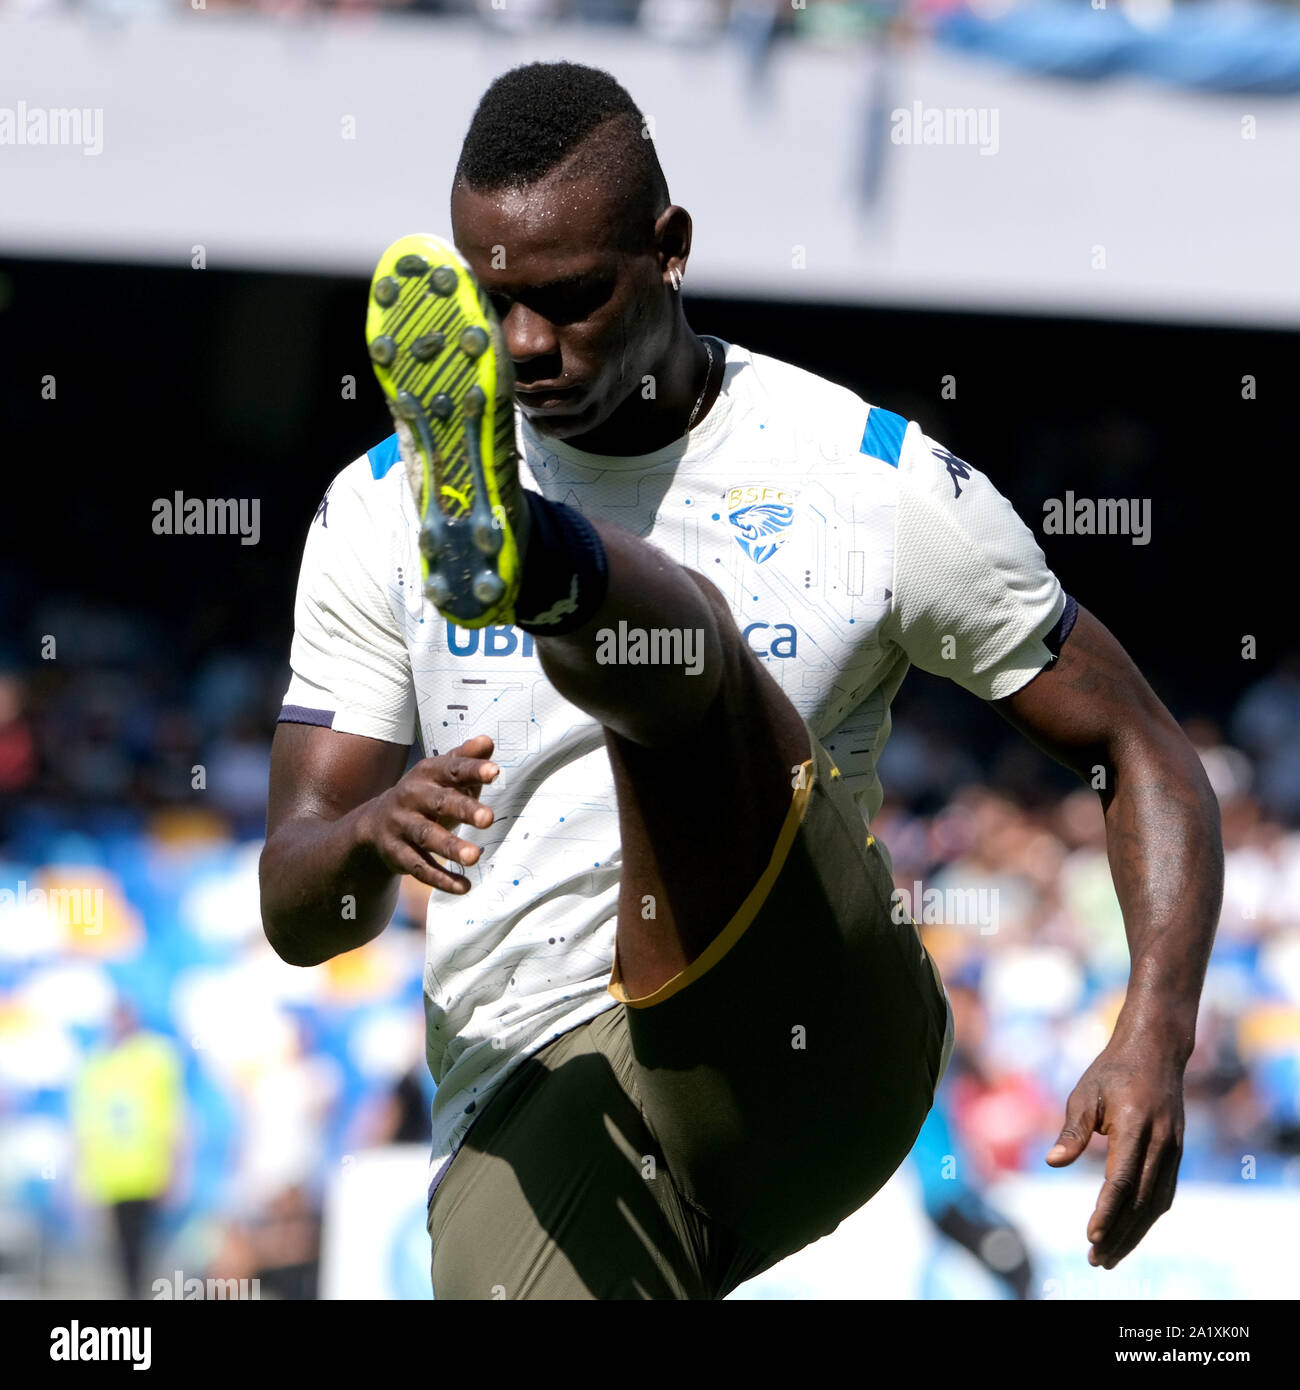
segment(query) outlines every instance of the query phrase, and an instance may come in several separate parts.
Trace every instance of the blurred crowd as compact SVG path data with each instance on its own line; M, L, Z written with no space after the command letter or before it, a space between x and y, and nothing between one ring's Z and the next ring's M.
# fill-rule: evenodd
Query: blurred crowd
M363 14L385 12L476 21L507 32L537 33L555 25L576 24L637 31L649 38L692 43L726 35L743 41L782 37L833 44L871 38L887 28L924 28L948 15L964 11L983 18L997 18L1018 7L1032 9L1043 0L0 0L0 12L49 13L66 10L121 16L162 14L180 9L215 11L252 11L287 18L315 13ZM1184 0L1115 0L1115 7L1146 28L1176 8L1200 9ZM1076 0L1085 9L1089 0Z
M219 651L187 664L156 659L169 640L155 621L120 610L55 614L37 626L60 634L57 656L0 672L0 1291L156 1295L157 1275L259 1281L260 1297L312 1297L317 1287L322 1205L331 1179L363 1147L426 1139L432 1084L423 1060L422 967L425 890L406 879L394 926L366 948L307 972L280 963L261 934L257 879L271 732L287 676L282 657ZM948 984L957 1016L957 1049L945 1092L950 1119L985 1179L1041 1168L1070 1090L1106 1040L1124 994L1128 948L1107 865L1102 815L1095 792L1075 788L1016 736L969 738L953 714L973 702L935 680L917 676L905 687L881 770L888 797L875 825ZM1222 721L1186 720L1222 805L1228 886L1188 1078L1187 1179L1300 1183L1300 659L1292 658L1250 684Z
M310 13L405 13L475 21L507 32L534 33L559 24L580 24L638 31L649 38L690 42L728 35L744 40L785 36L832 42L847 41L871 35L903 13L919 16L945 13L960 6L961 0L74 0L78 11L124 16L161 14L190 7L210 11L254 11L287 18ZM34 13L64 11L74 7L68 0L0 0L0 10Z
M986 1182L1008 1172L1037 1170L1060 1130L1065 1099L1110 1035L1124 998L1129 962L1124 924L1110 874L1103 812L1096 792L1080 786L1053 796L1023 777L1026 747L1010 745L990 762L936 727L913 726L903 718L881 762L887 801L873 826L892 854L895 883L905 890L954 1001L957 1042L946 1088L954 1121ZM1225 855L1225 894L1187 1078L1187 1131L1183 1178L1300 1183L1300 725L1300 660L1292 658L1245 690L1224 730L1202 716L1183 722L1220 801ZM1104 1162L1104 1145L1097 1145L1090 1162Z

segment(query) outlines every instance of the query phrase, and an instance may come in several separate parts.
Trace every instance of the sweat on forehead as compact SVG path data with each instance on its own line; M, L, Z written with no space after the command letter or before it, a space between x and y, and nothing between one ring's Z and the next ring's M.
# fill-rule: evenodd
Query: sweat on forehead
M486 251L499 245L520 254L530 251L630 249L645 250L651 242L654 222L642 210L638 200L613 181L593 176L578 176L565 173L524 185L484 190L457 184L452 195L452 226L458 245Z

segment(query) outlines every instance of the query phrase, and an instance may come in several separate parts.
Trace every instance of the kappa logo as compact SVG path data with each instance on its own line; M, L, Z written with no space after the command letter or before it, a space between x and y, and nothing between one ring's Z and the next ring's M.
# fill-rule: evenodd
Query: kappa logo
M789 537L787 533L793 522L795 513L791 495L776 487L752 485L730 489L727 494L729 521L738 533L735 538L743 552L757 564L766 563Z
M936 446L933 450L934 455L943 462L953 483L955 491L955 498L959 497L962 491L959 479L969 481L970 475L970 465L941 446Z

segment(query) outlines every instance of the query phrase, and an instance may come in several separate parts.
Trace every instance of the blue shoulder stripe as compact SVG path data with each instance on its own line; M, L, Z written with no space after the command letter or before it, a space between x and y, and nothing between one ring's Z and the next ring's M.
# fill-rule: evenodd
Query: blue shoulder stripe
M400 457L397 435L395 433L366 452L374 479L382 479Z
M896 468L899 461L903 439L909 422L897 414L872 406L870 410L866 427L860 448L860 452L880 460Z

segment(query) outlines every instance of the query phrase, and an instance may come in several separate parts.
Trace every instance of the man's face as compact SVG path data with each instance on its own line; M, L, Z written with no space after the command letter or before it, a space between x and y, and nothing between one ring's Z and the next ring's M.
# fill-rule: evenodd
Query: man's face
M457 184L451 200L453 239L496 309L516 374L516 400L538 432L557 439L577 437L598 428L635 388L667 346L671 328L658 261L648 228L645 251L637 254L620 247L617 232L620 209L617 197L598 177L565 180L547 178L525 189L477 192Z

